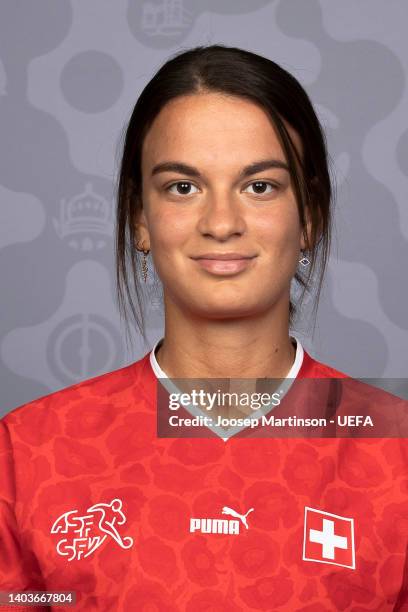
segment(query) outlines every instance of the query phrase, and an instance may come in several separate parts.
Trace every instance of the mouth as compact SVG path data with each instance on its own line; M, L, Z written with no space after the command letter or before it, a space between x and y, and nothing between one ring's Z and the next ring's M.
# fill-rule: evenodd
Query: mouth
M256 256L245 257L241 256L233 256L237 258L225 257L221 259L216 256L209 257L205 257L193 258L201 268L213 274L220 275L227 275L236 274L252 266Z

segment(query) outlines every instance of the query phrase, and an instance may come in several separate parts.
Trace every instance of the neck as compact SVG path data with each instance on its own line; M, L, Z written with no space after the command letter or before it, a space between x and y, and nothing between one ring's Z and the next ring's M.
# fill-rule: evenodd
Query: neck
M285 378L294 362L296 352L289 335L288 316L288 308L286 304L279 308L269 310L261 316L236 319L225 319L213 320L189 316L165 301L166 320L164 339L156 354L157 361L162 370L171 378Z

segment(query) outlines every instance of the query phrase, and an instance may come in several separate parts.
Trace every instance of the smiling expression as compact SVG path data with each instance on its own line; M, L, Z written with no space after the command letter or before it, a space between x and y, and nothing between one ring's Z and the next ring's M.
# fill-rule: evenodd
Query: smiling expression
M296 201L284 153L270 118L262 108L245 99L212 92L178 97L169 102L157 116L144 140L142 155L142 193L143 209L138 221L138 237L151 252L156 270L163 284L164 299L210 319L246 316L269 309L278 302L288 305L290 284L297 267L300 249L305 249ZM300 155L303 146L296 132L284 123Z

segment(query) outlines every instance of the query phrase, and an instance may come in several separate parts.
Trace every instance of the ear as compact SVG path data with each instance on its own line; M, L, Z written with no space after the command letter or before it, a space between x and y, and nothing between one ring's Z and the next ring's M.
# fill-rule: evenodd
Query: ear
M307 207L305 210L305 224L302 230L301 236L300 245L301 250L308 250L308 242L310 248L314 247L311 244L311 234L312 224L310 216L310 212Z
M144 209L143 208L139 211L137 219L135 223L135 246L139 245L143 245L144 249L150 249L150 237L147 220Z
M307 242L309 242L309 246L312 250L315 246L312 242L312 221L309 206L305 210L305 223L304 227L302 231L301 240L301 250L307 250L308 248ZM310 198L312 201L314 197L317 190L318 183L318 179L315 175L310 181L309 187L310 191ZM320 230L318 230L316 237L316 242L318 242L320 235ZM307 235L308 241L305 239Z

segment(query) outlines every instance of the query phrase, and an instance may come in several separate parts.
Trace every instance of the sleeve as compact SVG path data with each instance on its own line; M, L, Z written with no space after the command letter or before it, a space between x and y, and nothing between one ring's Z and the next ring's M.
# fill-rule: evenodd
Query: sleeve
M396 602L394 608L393 607L394 612L408 612L408 544L406 548L404 571L402 585Z
M12 446L8 429L4 419L0 419L0 592L9 591L20 591L35 590L42 591L46 590L36 558L31 551L24 551L21 541L15 511L15 472ZM30 611L47 610L42 606L13 606L1 605L0 610L20 611L25 610Z

